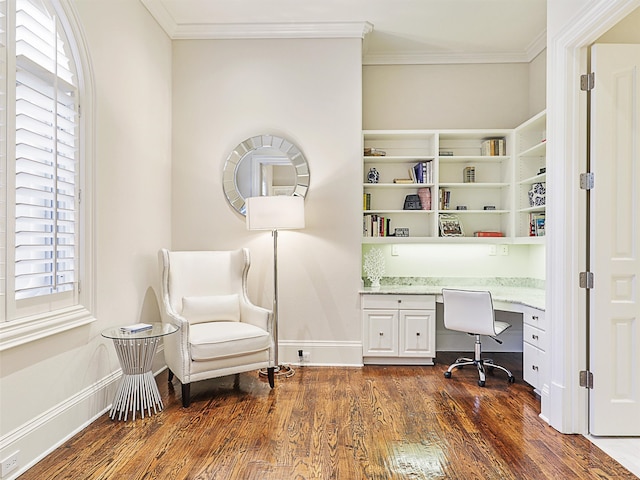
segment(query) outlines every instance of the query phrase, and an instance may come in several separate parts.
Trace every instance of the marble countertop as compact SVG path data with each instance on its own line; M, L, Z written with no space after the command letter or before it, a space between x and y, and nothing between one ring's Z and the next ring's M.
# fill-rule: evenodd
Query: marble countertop
M520 304L542 310L545 310L545 290L542 288L535 288L528 286L487 284L487 282L478 282L478 284L474 284L470 282L466 285L461 285L456 282L452 285L444 284L434 284L428 283L409 285L397 284L386 285L384 284L379 287L363 287L359 292L363 294L424 294L441 295L442 288L451 288L475 290L489 290L495 303L499 302ZM495 308L500 308L498 303Z

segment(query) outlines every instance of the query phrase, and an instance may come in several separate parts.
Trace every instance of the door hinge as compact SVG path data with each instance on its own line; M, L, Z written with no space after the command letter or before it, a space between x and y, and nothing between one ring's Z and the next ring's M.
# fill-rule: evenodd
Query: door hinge
M595 75L592 71L591 73L582 75L580 77L580 87L582 91L589 91L593 89L595 85Z
M586 388L593 389L593 373L587 370L584 370L579 372L579 381L580 387L584 387Z
M581 173L580 176L580 188L584 190L590 190L594 188L594 182L595 180L594 173L590 172L585 172L587 173Z
M579 287L582 288L590 289L594 287L594 274L591 272L586 271L584 272L580 272L579 277Z

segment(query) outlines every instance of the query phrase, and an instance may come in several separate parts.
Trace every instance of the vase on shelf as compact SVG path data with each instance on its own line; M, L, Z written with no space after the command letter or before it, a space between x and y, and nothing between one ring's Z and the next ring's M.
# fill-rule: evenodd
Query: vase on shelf
M422 209L425 210L431 210L431 189L427 187L423 187L425 188L419 188L417 193L421 201Z

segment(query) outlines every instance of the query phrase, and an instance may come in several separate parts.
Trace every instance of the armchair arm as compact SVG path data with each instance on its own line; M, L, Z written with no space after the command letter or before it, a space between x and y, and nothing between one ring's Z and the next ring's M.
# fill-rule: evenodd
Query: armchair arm
M241 313L240 317L242 322L249 323L265 330L272 334L273 331L273 312L265 308L257 306L249 302L241 302Z

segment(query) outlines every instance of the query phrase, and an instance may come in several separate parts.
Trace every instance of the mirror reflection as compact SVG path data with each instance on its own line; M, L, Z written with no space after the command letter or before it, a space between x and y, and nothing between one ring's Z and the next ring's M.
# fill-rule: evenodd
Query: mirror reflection
M307 162L302 153L296 145L281 137L269 135L260 135L248 139L238 145L228 157L225 163L223 175L223 188L227 199L232 207L241 214L245 214L245 199L253 196L296 195L305 197L309 183L309 171Z

